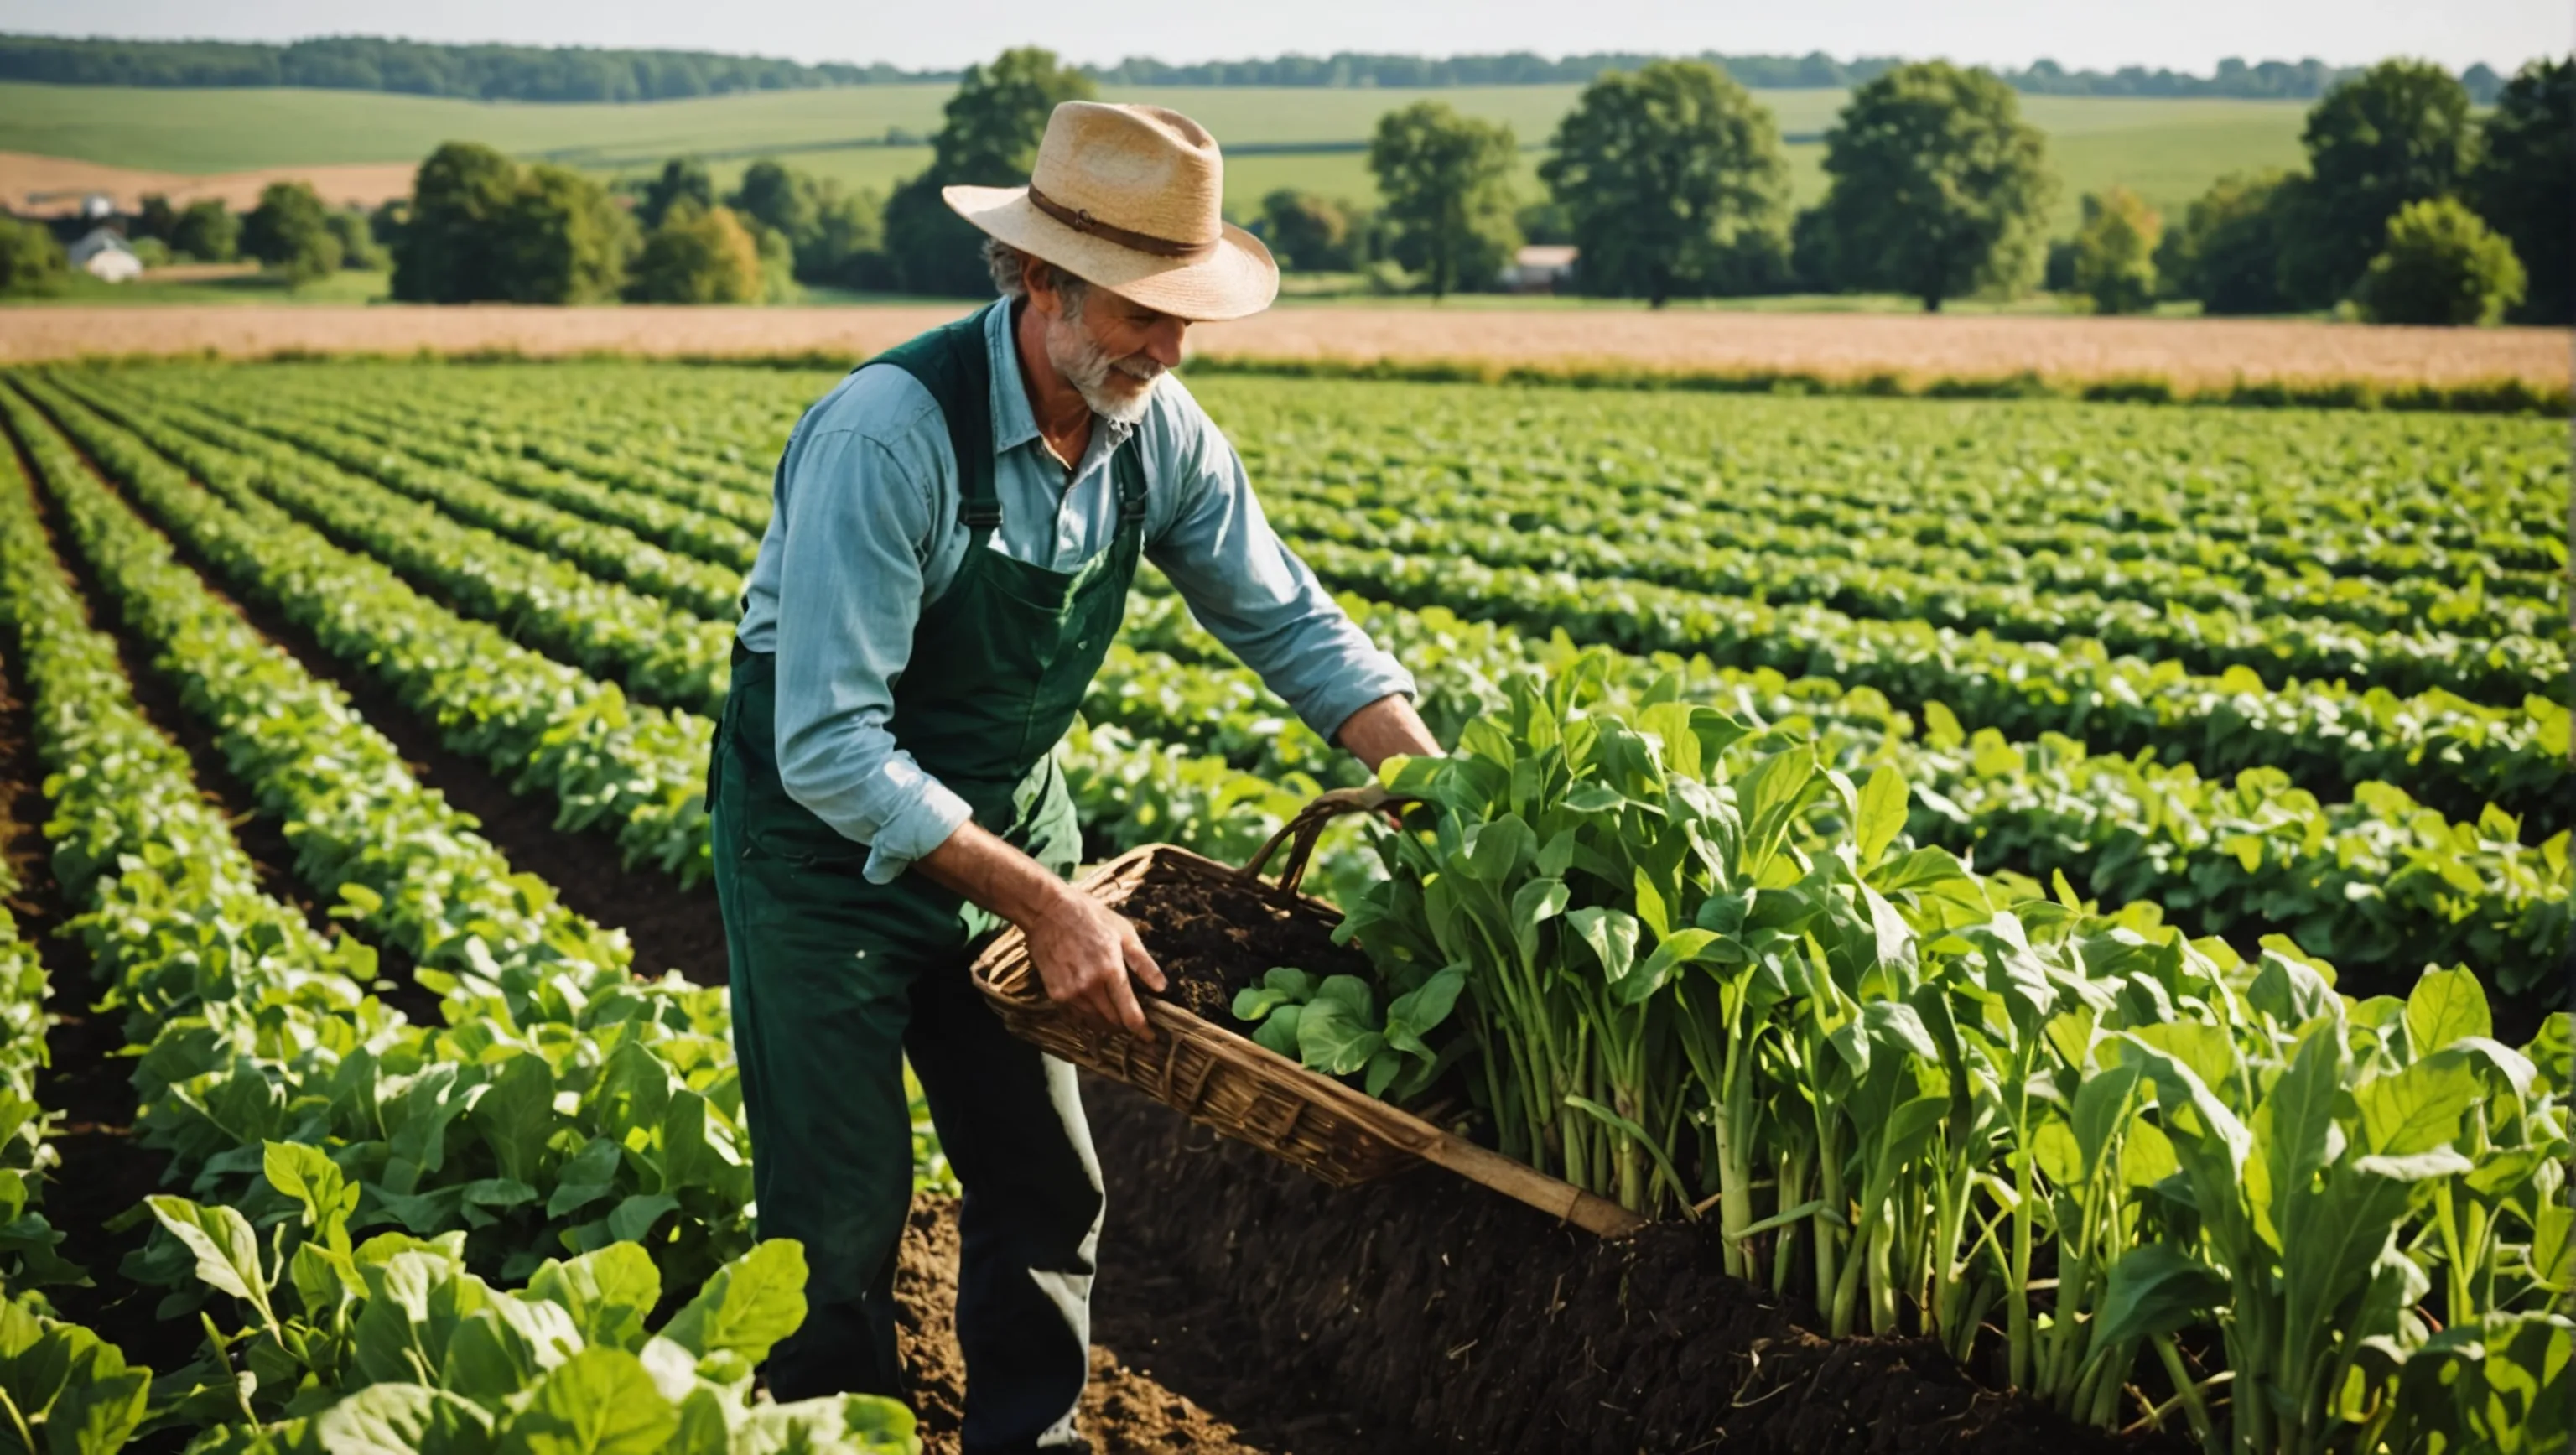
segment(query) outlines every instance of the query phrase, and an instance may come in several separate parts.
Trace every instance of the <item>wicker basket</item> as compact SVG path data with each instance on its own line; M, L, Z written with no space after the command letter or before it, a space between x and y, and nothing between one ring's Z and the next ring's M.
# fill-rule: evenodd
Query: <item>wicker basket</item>
M1340 1188L1368 1182L1430 1160L1580 1227L1607 1235L1632 1231L1642 1221L1616 1205L1488 1150L1300 1065L1162 998L1142 997L1142 1008L1157 1037L1152 1043L1059 1007L1046 996L1019 930L1006 927L973 962L974 981L1012 1033L1084 1068L1128 1084L1224 1135L1249 1143ZM1115 908L1157 872L1259 884L1260 870L1284 842L1291 850L1270 896L1279 913L1339 923L1334 908L1297 890L1318 835L1333 817L1390 803L1379 794L1327 793L1299 813L1241 870L1174 846L1148 844L1105 863L1077 883L1077 889Z

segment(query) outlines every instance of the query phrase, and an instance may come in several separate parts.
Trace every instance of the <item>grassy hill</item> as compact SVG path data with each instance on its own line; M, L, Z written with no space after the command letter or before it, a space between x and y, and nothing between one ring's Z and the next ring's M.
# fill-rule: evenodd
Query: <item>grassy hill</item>
M614 173L648 169L676 152L703 156L723 179L761 155L881 191L926 164L927 147L883 145L890 128L925 136L938 126L946 85L888 85L619 105L498 104L374 93L284 89L166 90L0 83L0 148L140 168L204 174L285 165L416 160L445 139L479 140L515 154ZM1229 147L1228 200L1247 214L1266 190L1286 184L1359 199L1372 195L1362 148L1377 115L1425 96L1513 126L1525 145L1525 190L1535 196L1538 149L1580 88L1557 85L1437 89L1123 88L1107 99L1153 102L1190 113ZM2071 230L2080 195L2119 183L2174 212L2226 170L2297 163L2305 103L2024 96L2024 115L2049 134L2051 159L2063 182L2056 230ZM1757 91L1786 135L1800 203L1822 194L1821 141L1845 92Z

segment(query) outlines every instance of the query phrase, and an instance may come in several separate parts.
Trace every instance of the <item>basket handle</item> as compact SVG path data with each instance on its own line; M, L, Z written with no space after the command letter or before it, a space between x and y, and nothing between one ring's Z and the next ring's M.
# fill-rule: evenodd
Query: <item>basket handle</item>
M1277 883L1277 893L1283 901L1297 893L1320 835L1329 822L1346 814L1379 811L1423 802L1417 798L1393 793L1373 782L1359 788L1328 790L1306 804L1274 833L1237 873L1256 888L1263 869L1284 842L1290 846Z

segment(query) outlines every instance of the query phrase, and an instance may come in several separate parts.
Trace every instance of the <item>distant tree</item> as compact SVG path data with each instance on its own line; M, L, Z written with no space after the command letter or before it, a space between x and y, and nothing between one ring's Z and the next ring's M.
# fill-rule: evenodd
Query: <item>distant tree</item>
M510 297L503 248L503 222L518 191L518 166L497 150L475 143L450 142L439 147L417 170L407 220L393 243L392 297L407 302L446 303Z
M712 178L703 164L696 159L675 157L667 160L660 174L645 187L635 213L637 224L648 230L659 226L672 208L685 201L693 204L703 211L717 205Z
M2571 197L2576 197L2576 58L2534 60L2502 86L2494 111L2483 121L2481 154L2469 177L2466 193L2478 213L2508 239L2527 273L2528 293L2515 318L2562 327L2576 321L2576 219L2571 219Z
M1464 116L1442 102L1420 101L1380 116L1368 152L1368 164L1384 200L1384 213L1394 232L1395 258L1406 267L1419 271L1434 298L1493 279L1518 242L1510 180L1518 149L1510 127Z
M394 246L410 216L410 201L406 198L388 198L367 214L368 230L373 241L389 250Z
M894 289L898 281L886 250L884 197L870 190L849 191L827 183L818 195L812 253L798 253L797 274L805 281L841 287L877 291Z
M285 276L294 287L316 281L338 270L342 260L342 243L331 227L329 211L308 182L282 181L264 187L259 203L244 220L241 242L243 251Z
M1005 51L990 66L970 66L944 110L944 125L932 138L933 158L927 169L896 189L884 210L885 246L900 286L912 292L961 297L989 295L991 280L979 253L983 235L945 206L940 189L950 185L1010 186L1027 182L1049 117L1062 101L1095 98L1096 86L1083 72L1060 63L1054 52L1031 46Z
M147 194L141 200L138 212L129 231L131 240L150 238L168 242L176 225L179 214L164 194Z
M2189 207L2180 225L2167 229L2155 255L2161 289L2171 296L2199 300L2205 313L2216 315L2278 313L2289 307L2279 288L2280 218L2287 198L2304 186L2306 178L2275 169L2259 173L2227 173Z
M325 220L341 251L340 266L345 269L363 271L382 271L389 266L388 250L376 239L369 215L363 211L353 207L332 210Z
M2408 204L2388 221L2383 249L2373 258L2355 295L2365 318L2375 322L2464 326L2493 324L2525 296L2525 273L2510 244L2456 199L2442 198Z
M1990 72L1935 61L1898 66L1856 90L1826 137L1827 196L1819 209L1828 269L1837 287L1897 291L1922 300L1926 311L1937 311L1945 299L1980 291L2018 291L2034 280L2043 261L2042 227L2054 189L2040 132L2021 121L2014 91Z
M1539 174L1570 220L1579 256L1578 277L1584 292L1608 296L1643 296L1658 309L1674 294L1741 293L1775 285L1786 274L1789 245L1788 173L1773 115L1727 75L1702 61L1662 61L1632 73L1610 72L1590 84L1558 126Z
M1347 271L1354 266L1350 217L1342 205L1317 193L1282 187L1269 193L1262 199L1260 215L1252 228L1269 248L1282 268L1300 272Z
M137 236L129 240L129 247L139 262L148 269L166 266L173 260L168 246L161 238L150 236Z
M647 234L631 271L625 294L631 301L670 304L749 303L759 301L764 290L758 242L729 208L702 208L684 201L667 214L660 225Z
M2468 95L2459 82L2436 64L2391 59L2334 88L2309 112L2302 139L2308 155L2311 184L2295 191L2283 219L2281 287L2293 308L2323 308L2348 295L2381 245L2389 218L2409 203L2452 195L2466 174L2473 140Z
M815 231L818 189L814 179L768 158L747 166L738 188L724 199L724 205L746 222L757 222L793 241L810 237Z
M2128 189L2114 186L2106 193L2082 198L2082 222L2072 244L2072 290L2089 298L2096 314L2126 314L2151 310L2159 293L2155 255L2163 229L2162 218Z
M600 183L586 175L551 163L526 168L494 223L493 251L500 291L482 296L539 304L581 304L614 300L626 276L626 263L633 249L633 224Z
M68 277L68 262L63 248L41 221L16 219L0 213L0 295L27 296L50 293L59 289Z
M208 198L191 203L175 218L168 241L173 251L203 262L230 262L237 256L241 223L221 200Z

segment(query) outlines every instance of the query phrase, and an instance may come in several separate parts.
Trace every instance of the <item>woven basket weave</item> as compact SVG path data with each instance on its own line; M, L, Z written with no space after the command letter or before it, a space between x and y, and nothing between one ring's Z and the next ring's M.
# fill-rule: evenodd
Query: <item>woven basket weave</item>
M992 940L973 963L974 981L1011 1032L1074 1064L1130 1085L1221 1134L1251 1144L1337 1187L1357 1186L1430 1160L1587 1230L1610 1235L1634 1230L1642 1221L1616 1205L1501 1156L1291 1061L1160 997L1139 998L1157 1038L1150 1043L1054 1004L1046 995L1020 931L1013 926ZM1244 869L1235 869L1173 845L1144 845L1100 866L1074 887L1114 909L1157 872L1259 885L1278 913L1338 925L1338 911L1297 889L1320 830L1335 815L1381 806L1381 799L1344 793L1325 795L1289 822ZM1292 848L1276 886L1261 884L1259 871L1284 841Z

